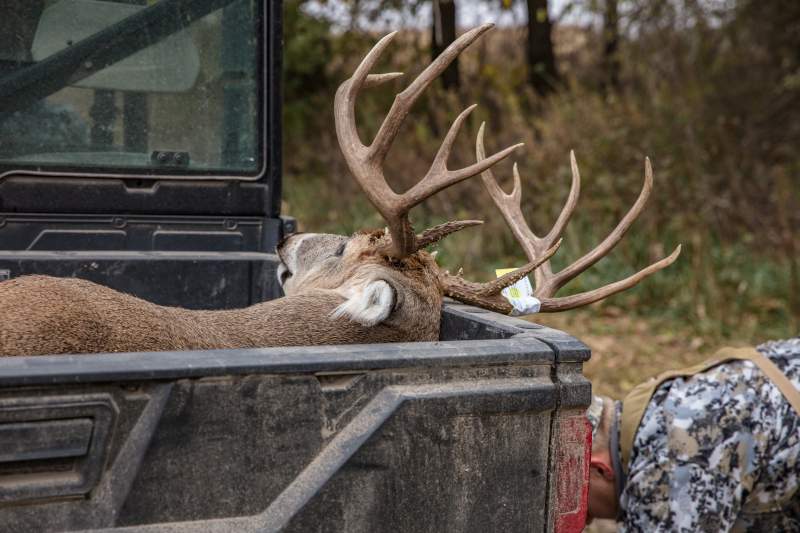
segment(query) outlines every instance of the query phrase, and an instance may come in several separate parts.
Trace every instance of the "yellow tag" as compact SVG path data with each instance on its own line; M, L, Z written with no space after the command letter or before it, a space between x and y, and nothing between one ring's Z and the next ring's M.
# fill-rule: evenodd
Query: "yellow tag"
M527 276L501 291L502 295L512 304L513 308L512 314L517 316L531 314L538 312L540 308L540 302L533 294L533 288L530 281ZM505 268L501 269L496 269L496 275L498 278L517 269L512 268Z

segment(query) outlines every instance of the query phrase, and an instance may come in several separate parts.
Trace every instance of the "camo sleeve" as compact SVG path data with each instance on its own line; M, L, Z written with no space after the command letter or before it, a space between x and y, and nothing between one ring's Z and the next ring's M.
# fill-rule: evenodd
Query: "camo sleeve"
M633 446L628 477L621 497L622 517L620 531L678 531L685 532L730 530L737 519L743 502L752 489L771 446L770 437L785 414L786 404L780 393L750 361L738 361L722 365L688 379L678 378L662 384L655 393L644 415Z

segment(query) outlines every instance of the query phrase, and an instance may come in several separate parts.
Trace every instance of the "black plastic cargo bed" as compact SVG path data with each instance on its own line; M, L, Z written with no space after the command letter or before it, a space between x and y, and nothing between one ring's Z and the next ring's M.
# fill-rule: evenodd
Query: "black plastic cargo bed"
M572 515L580 514L586 444L584 408L589 404L590 386L580 373L589 352L583 344L558 331L457 304L448 304L443 315L441 342L396 344L13 358L0 359L0 515L4 531L67 531L129 527L136 531L562 531Z

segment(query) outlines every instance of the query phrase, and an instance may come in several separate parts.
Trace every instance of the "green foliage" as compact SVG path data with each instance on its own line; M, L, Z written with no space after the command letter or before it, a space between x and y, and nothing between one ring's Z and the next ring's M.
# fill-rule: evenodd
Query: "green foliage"
M331 26L328 21L308 15L302 9L304 0L287 0L285 4L284 31L285 36L283 66L283 110L284 130L287 136L286 142L287 146L296 146L314 135L309 132L316 124L320 107L325 110L334 87L326 66L333 60L333 37L331 33Z

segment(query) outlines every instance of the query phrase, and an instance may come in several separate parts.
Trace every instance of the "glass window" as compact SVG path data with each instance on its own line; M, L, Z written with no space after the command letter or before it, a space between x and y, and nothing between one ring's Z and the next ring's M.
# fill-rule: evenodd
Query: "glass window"
M29 170L98 173L256 176L263 165L258 125L261 115L260 37L258 33L260 0L35 0L27 1L1 0L0 23L0 174L16 170Z

